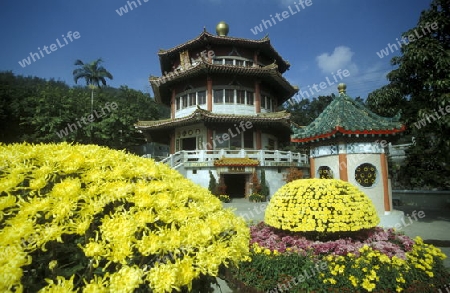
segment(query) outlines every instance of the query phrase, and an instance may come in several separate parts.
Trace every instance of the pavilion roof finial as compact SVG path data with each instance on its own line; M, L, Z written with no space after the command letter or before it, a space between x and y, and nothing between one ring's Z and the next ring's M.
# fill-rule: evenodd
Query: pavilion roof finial
M338 90L339 94L346 94L346 89L347 87L345 83L339 83L338 86Z

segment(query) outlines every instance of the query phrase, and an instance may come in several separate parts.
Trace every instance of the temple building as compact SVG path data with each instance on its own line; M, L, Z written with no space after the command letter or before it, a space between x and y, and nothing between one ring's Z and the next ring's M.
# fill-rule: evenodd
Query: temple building
M229 26L221 21L216 28L217 36L205 30L197 37L171 49L158 52L161 70L161 77L151 76L149 80L153 90L156 101L170 107L171 118L155 121L138 121L134 126L145 135L148 142L170 145L170 156L162 161L176 169L186 177L204 187L208 187L211 172L217 180L224 182L227 187L226 193L233 197L245 197L252 193L252 174L256 173L260 178L261 170L265 171L266 181L272 194L285 183L283 179L290 167L303 169L305 178L309 176L309 160L306 154L278 150L284 145L289 145L291 131L290 112L276 111L277 107L289 99L298 92L298 88L290 84L282 75L290 66L271 45L269 38L265 37L259 40L242 39L228 36Z
M381 226L390 226L399 223L404 213L392 209L392 193L390 180L388 174L388 165L386 153L387 144L382 142L395 142L406 128L399 120L399 115L392 118L382 117L370 111L363 105L346 95L346 84L339 84L338 88L339 94L312 123L305 127L293 127L293 134L290 141L302 144L310 147L310 172L311 178L335 178L350 182L370 197L381 219Z

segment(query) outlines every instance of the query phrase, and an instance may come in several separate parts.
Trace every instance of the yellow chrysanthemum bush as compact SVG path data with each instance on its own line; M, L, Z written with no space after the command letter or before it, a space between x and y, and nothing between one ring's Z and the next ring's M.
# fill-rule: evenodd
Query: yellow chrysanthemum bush
M281 187L273 196L266 210L264 222L268 225L280 229L295 232L308 232L331 233L353 231L358 231L364 229L372 228L378 225L379 219L375 208L371 200L362 192L357 188L349 183L341 180L333 179L303 179L293 181Z
M347 182L333 179L301 179L290 182L279 189L272 197L265 212L265 221L250 227L250 241L251 261L242 262L239 268L232 268L228 280L239 285L243 292L255 289L265 292L403 292L411 293L424 292L435 292L447 284L450 274L443 265L443 261L446 257L439 249L426 243L418 237L414 240L392 229L384 229L378 226L379 218L370 199L356 187Z
M220 201L207 190L193 183L166 165L125 153L91 145L71 145L64 143L34 145L24 144L0 145L0 292L185 292L193 290L208 292L210 283L205 284L206 288L199 288L217 275L220 267L238 263L248 258L249 246L249 232L244 220L235 216L232 211L223 209Z

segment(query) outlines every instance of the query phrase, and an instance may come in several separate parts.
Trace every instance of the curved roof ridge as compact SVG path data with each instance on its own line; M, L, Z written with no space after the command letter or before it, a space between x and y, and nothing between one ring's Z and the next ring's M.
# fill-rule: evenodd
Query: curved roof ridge
M353 99L344 93L341 93L326 107L314 121L305 127L301 128L292 127L294 133L291 137L291 141L304 143L321 139L325 139L334 137L338 134L347 136L363 134L384 135L394 135L405 130L405 125L398 121L398 115L391 118L381 116L371 111L361 103Z
M208 44L212 43L225 44L227 43L234 44L237 42L241 43L241 45L250 45L256 49L262 50L270 56L275 57L274 60L280 63L282 71L284 72L290 68L290 64L289 61L285 60L271 44L269 37L267 35L262 38L257 40L234 37L226 36L221 36L215 35L204 30L196 37L176 46L169 49L159 49L158 54L159 58L167 58L168 55L175 54L180 51L185 50L191 46Z

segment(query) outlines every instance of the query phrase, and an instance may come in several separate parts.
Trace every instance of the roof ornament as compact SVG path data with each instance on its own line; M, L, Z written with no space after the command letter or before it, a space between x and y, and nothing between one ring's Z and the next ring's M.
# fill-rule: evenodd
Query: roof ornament
M216 28L216 32L218 36L225 37L228 35L229 31L229 26L225 21L221 21L217 24Z
M346 93L346 89L347 87L345 83L339 83L338 86L338 91L341 96L342 94L345 95Z

